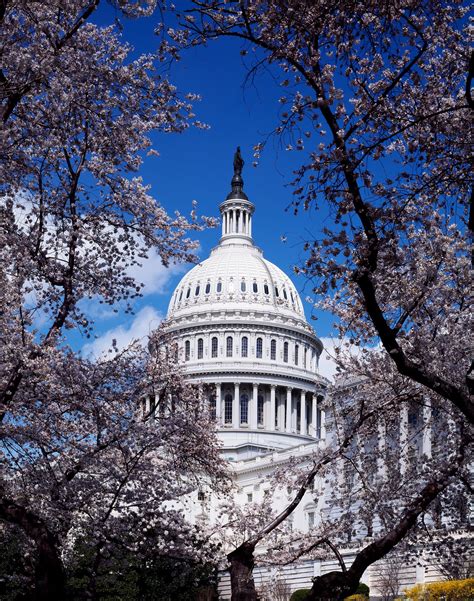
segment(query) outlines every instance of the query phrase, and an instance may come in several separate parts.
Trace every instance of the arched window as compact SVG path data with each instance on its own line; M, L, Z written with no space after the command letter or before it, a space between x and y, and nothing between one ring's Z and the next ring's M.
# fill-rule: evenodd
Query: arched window
M201 338L199 338L197 342L197 357L198 359L202 359L203 357L203 339Z
M286 301L287 300L288 300L286 288L283 288L283 295Z
M275 286L275 296L278 297L279 297L279 291L277 286Z
M211 286L210 282L207 282L205 290L205 294L209 294L210 292Z
M285 342L283 348L283 361L286 363L288 363L288 342Z
M222 282L220 281L217 282L216 291L217 293L221 293L222 289Z
M308 350L305 346L304 351L303 362L303 366L306 370L307 366L307 350Z
M298 365L299 357L299 346L297 345L295 345L295 365Z
M196 287L195 292L195 296L198 296L200 292L200 286L199 283Z
M263 341L261 337L258 337L256 340L256 357L258 358L262 358L263 350Z
M242 280L241 283L241 292L246 292L246 284L245 280Z
M217 337L213 337L211 340L211 356L212 358L216 358L218 355L218 339Z
M214 420L216 419L216 397L215 395L211 395L209 399L209 411L211 419Z
M264 423L264 399L263 395L258 395L257 400L257 421L258 425L263 425Z
M254 281L253 284L253 292L256 293L258 292L258 286L257 282Z
M241 342L241 356L244 357L248 357L248 338L247 336L243 336Z
M187 300L190 296L191 289L192 288L188 287L186 295L186 298Z
M265 295L268 295L269 293L269 289L268 284L265 283L264 286L264 291Z
M240 423L243 424L247 424L248 422L248 408L249 398L247 394L242 394L240 398Z
M291 289L290 291L290 295L292 303L294 303L294 299Z
M191 341L187 340L185 342L185 361L189 361L190 359L190 342Z
M224 421L227 425L232 423L233 405L233 399L231 394L227 394L225 395L224 404Z
M226 340L226 356L228 357L232 357L233 355L233 340L232 336L228 336Z
M271 340L270 352L270 356L271 360L276 360L276 348L277 344L275 339Z
M184 290L182 289L179 296L179 303L182 299Z

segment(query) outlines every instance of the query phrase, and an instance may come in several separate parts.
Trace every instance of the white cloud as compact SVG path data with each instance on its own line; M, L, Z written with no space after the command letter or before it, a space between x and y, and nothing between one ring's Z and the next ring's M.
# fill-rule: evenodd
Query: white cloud
M347 354L354 356L358 356L361 352L362 347L357 345L350 343L349 338L345 337L341 339L336 337L321 337L320 339L324 346L324 350L321 354L319 362L319 373L332 381L334 380L334 376L337 372L335 358L336 354L335 349L340 348L343 356L347 357ZM370 350L377 350L381 348L380 344L376 344L375 346L367 346L362 348Z
M97 358L107 353L112 347L112 341L116 339L116 344L119 349L124 348L133 341L138 340L145 345L148 336L153 330L157 328L163 317L152 306L146 306L139 311L130 325L120 325L107 331L93 342L83 346L82 352L85 357Z
M139 283L143 283L144 287L142 291L142 295L155 294L162 294L167 292L167 287L172 277L188 270L190 265L181 263L173 263L168 267L163 266L159 254L153 249L149 251L149 257L145 260L143 260L142 265L131 268L126 272L131 276Z

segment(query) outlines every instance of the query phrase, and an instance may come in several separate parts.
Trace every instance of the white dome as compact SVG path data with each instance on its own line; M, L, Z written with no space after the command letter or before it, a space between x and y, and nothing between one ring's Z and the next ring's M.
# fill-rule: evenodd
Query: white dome
M172 319L211 310L241 310L245 312L258 310L295 318L299 321L305 319L301 300L295 287L287 275L275 265L264 258L260 249L244 240L233 239L222 243L213 250L209 258L198 264L186 274L178 285L171 299L167 318Z

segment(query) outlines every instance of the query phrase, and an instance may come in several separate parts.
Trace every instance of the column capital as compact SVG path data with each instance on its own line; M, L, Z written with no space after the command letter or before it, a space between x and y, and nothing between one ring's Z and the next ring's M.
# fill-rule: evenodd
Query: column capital
M272 390L276 390L277 386L278 385L272 384L271 383L270 387Z

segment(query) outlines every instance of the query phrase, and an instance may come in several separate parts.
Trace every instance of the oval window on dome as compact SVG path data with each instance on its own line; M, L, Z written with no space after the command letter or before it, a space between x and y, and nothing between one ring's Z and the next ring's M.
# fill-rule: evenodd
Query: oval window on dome
M290 291L290 295L292 303L294 303L294 299L291 289Z
M257 282L253 282L253 292L256 293L258 292L258 286Z
M186 295L186 298L187 300L190 296L191 289L192 288L188 287Z
M275 296L278 297L279 297L279 291L277 286L275 286Z
M183 289L182 289L179 296L179 303L182 299L183 295Z
M216 292L219 293L222 291L222 282L219 281L217 284L216 288Z
M286 289L287 288L283 288L283 295L286 301L287 300L288 300Z
M264 286L264 292L267 296L269 293L269 288L268 284L265 283Z
M241 290L242 292L246 292L246 283L243 279L241 282Z
M195 296L198 296L200 292L200 286L199 283L196 287L195 292Z
M205 290L205 294L209 294L210 292L211 286L210 282L207 282Z

